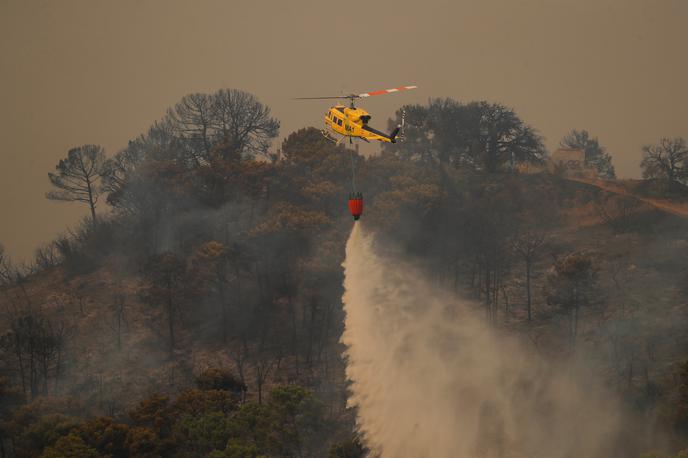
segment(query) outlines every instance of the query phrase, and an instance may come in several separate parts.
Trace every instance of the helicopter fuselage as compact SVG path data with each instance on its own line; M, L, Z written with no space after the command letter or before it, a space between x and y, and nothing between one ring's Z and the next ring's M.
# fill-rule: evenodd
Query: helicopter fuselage
M390 143L395 143L396 131L391 134L387 134L377 130L369 126L368 122L371 118L368 112L360 108L353 108L342 105L337 105L330 108L325 115L325 125L334 132L340 135L347 137L360 138L366 141L375 140Z

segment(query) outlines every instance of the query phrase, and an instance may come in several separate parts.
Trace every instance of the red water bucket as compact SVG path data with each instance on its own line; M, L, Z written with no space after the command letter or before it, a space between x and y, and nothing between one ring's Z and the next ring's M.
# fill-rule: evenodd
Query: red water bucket
M350 212L355 221L359 219L363 211L363 198L361 193L350 193L348 204Z

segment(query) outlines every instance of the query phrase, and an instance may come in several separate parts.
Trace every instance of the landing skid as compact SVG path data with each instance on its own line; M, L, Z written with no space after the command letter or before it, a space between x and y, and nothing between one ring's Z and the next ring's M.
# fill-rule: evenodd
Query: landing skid
M325 130L321 130L322 135L329 141L330 141L338 145L343 142L347 138L349 138L349 143L353 143L353 139L359 139L364 141L368 143L370 143L370 142L367 138L363 137L346 136L342 136L338 139L334 137L329 132Z
M336 138L332 136L329 132L325 130L321 130L322 135L329 141L330 141L336 144L337 146L343 139L343 137L339 139Z

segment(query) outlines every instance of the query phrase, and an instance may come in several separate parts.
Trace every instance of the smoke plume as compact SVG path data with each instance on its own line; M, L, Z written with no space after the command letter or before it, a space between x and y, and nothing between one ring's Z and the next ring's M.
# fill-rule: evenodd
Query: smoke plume
M537 355L532 345L485 325L476 306L435 288L415 269L393 255L377 253L373 237L356 223L346 246L344 303L346 319L342 342L346 345L347 376L351 383L349 404L357 409L357 427L373 456L402 458L407 457L532 457L610 457L619 431L619 416L615 405L602 387L592 382L593 378L571 362L556 364Z

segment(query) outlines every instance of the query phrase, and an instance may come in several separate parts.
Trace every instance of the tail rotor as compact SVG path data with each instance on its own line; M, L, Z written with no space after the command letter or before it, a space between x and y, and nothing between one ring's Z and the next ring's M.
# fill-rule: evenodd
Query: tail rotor
M400 124L397 125L390 135L390 140L391 138L392 143L403 142L405 139L405 134L404 130L405 124L405 111L406 110L402 109L401 114L401 119Z

